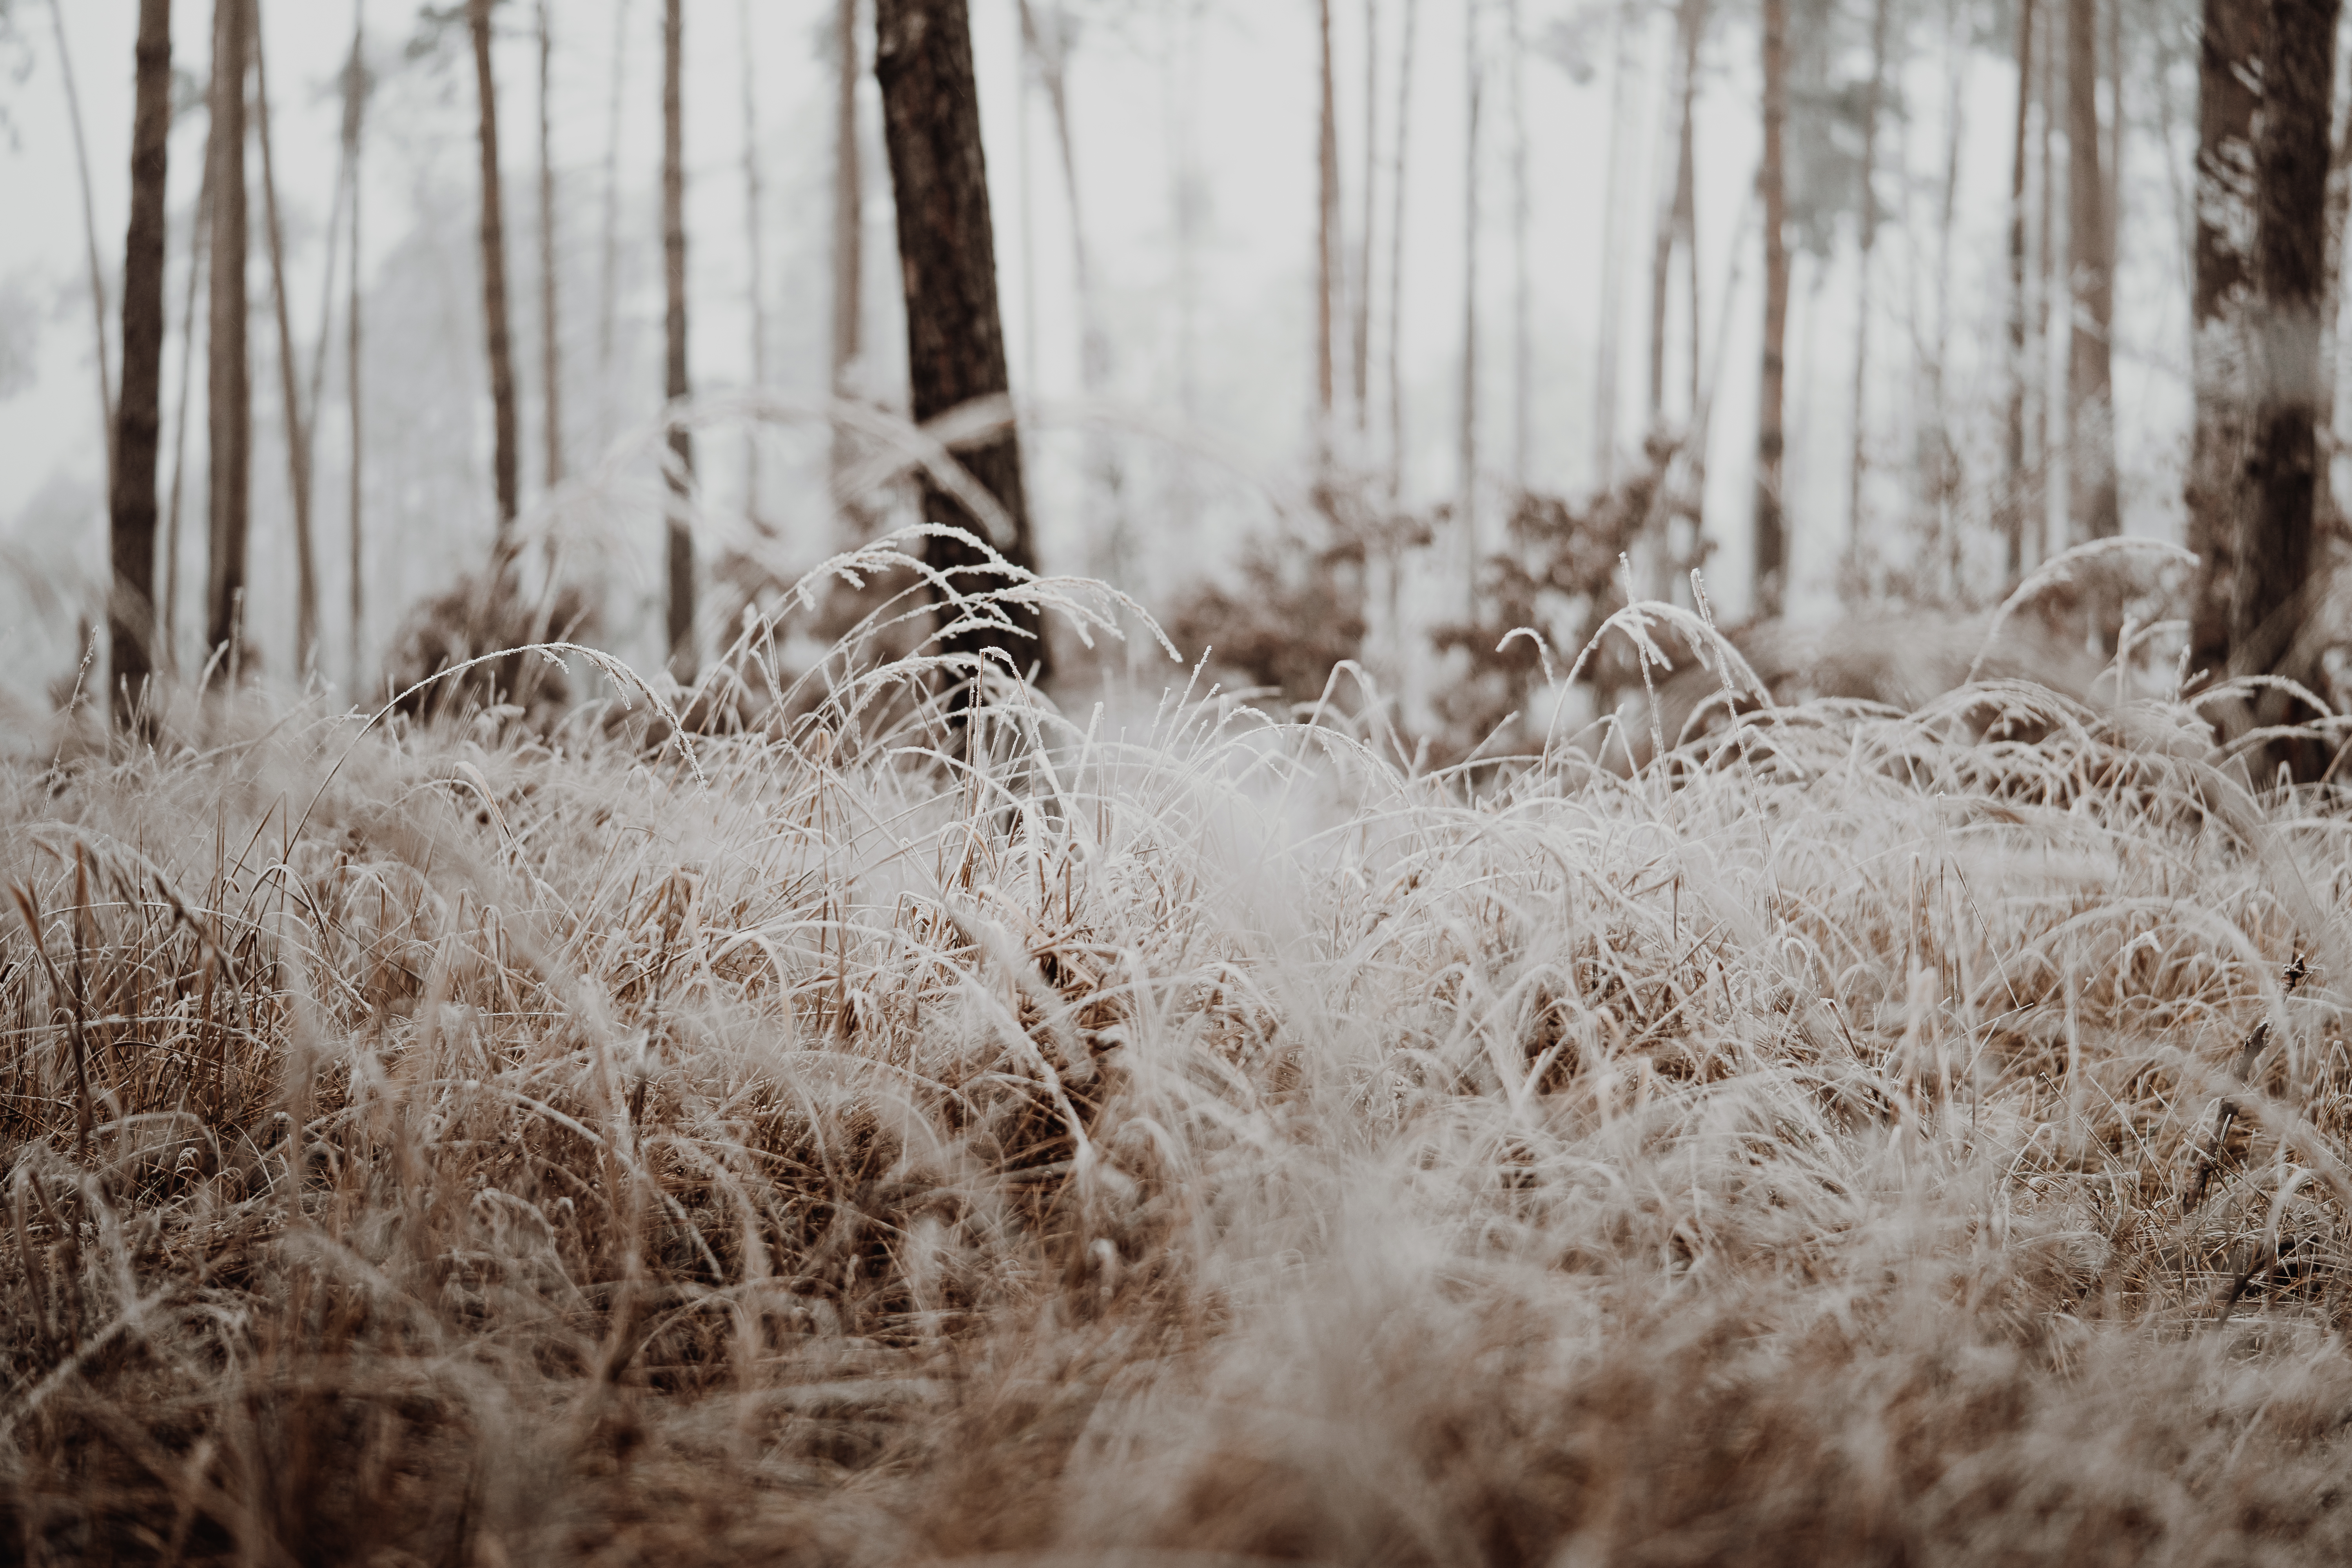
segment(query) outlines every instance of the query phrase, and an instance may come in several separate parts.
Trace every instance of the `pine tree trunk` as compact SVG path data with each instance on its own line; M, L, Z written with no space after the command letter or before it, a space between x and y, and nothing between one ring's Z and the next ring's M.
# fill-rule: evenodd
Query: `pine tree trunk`
M197 295L205 275L210 238L215 160L208 130L199 194L192 226L182 319L183 355L174 418L173 475L162 542L163 584L160 597L160 627L152 652L158 667L167 671L177 669L177 612L180 595L181 521L186 473L186 436L193 402L193 381L197 337Z
M107 303L89 165L75 78L72 71L62 13L62 0L51 0L52 17L75 152L84 219L87 268L95 338L97 374L101 404L101 426L109 450L110 473L114 460L113 445L116 435L116 409L106 323Z
M1789 0L1763 0L1762 58L1763 90L1763 145L1759 176L1763 209L1765 287L1754 526L1754 613L1758 618L1778 617L1784 605L1788 555L1781 493L1784 434L1785 346L1790 267L1786 234L1788 217L1783 141L1788 110L1788 49Z
M1318 203L1316 299L1317 328L1316 350L1317 439L1320 459L1328 464L1335 397L1334 282L1337 261L1337 225L1339 202L1336 96L1330 0L1319 0L1319 109L1318 123Z
M2310 652L2300 635L2309 614L2317 554L2315 508L2319 457L2315 417L2322 397L2318 374L2319 312L2325 299L2325 194L2330 160L2336 35L2342 0L2273 0L2262 53L2263 94L2256 142L2255 301L2248 343L2256 393L2243 478L2243 536L2231 605L2231 668L2237 673L2277 673L2307 679ZM2257 711L2263 722L2284 717L2267 700Z
M512 359L492 52L491 0L468 0L467 8L478 87L481 208L479 239L486 332L494 420L493 469L498 515L498 571L503 573L511 527L519 510L519 431Z
M851 396L854 367L861 353L864 200L864 178L858 134L857 90L861 74L861 48L857 26L860 0L838 0L835 23L836 81L833 189L830 390L835 399ZM856 455L847 429L836 426L831 443L831 479L846 534L863 534L863 511L841 497L842 482Z
M2005 426L2003 506L2001 513L2005 584L2016 583L2023 568L2025 532L2024 466L2028 375L2027 214L2030 123L2032 95L2035 0L2020 0L2017 47L2017 88L2008 248L2010 385Z
M2110 346L2113 315L2111 239L2101 161L2098 112L2097 0L2067 0L2069 268L2073 308L2068 386L2069 531L2076 542L2114 536L2119 531Z
M256 113L274 315L278 339L282 421L289 468L289 479L297 558L297 678L307 679L315 669L319 619L316 573L311 528L310 444L300 394L299 352L292 337L283 231L278 206L266 59L257 0L252 45L256 74Z
M1859 195L1859 254L1856 306L1856 335L1852 386L1853 422L1849 475L1847 562L1849 572L1859 569L1864 530L1863 499L1867 469L1868 446L1867 389L1874 252L1879 214L1875 185L1878 132L1886 73L1891 0L1874 0L1872 30L1872 66L1864 97Z
M2244 247L2253 234L2252 138L2260 95L2252 79L2262 55L2267 0L2204 0L2200 58L2200 93L2191 300L2194 426L2186 491L2188 547L2200 557L2190 604L2190 668L2221 676L2229 666L2231 600L2238 560L2237 485L2247 438L2250 395L2241 318L2252 279L2252 258Z
M1386 489L1392 504L1400 498L1403 483L1406 451L1406 430L1402 323L1404 291L1405 220L1407 213L1407 162L1410 152L1410 112L1418 0L1405 0L1400 52L1391 207L1388 319L1387 322L1390 433L1390 465Z
M912 415L924 423L974 400L1004 395L1009 388L969 18L965 0L877 0L876 74L880 86L904 283ZM1010 431L960 453L962 467L996 499L1012 525L1012 537L993 540L996 553L1015 568L1034 569L1035 560L1017 441ZM940 642L942 651L962 655L999 655L1017 669L1034 667L1041 680L1051 669L1040 612L1025 605L1002 606L1012 626L971 626ZM985 593L1004 584L986 552L954 539L933 537L925 541L925 558L959 593ZM988 538L984 525L927 478L922 510L927 521Z
M693 540L686 508L689 505L694 454L680 405L689 395L686 279L687 247L684 216L685 177L682 131L682 0L667 0L664 30L664 146L662 188L662 217L666 289L666 395L671 405L669 483L674 505L667 525L667 625L669 673L682 685L693 682L698 664L695 644L696 587Z
M362 117L367 89L364 62L364 0L354 0L353 39L344 83L343 154L351 172L347 301L346 392L349 435L348 554L349 560L348 690L354 698L360 690L365 604L362 519L363 450L362 424L361 242Z
M131 209L125 245L121 326L122 377L110 484L110 701L116 724L128 729L139 712L152 663L157 481L167 226L165 202L171 104L171 0L141 0L131 171Z
M1479 330L1477 303L1480 266L1480 167L1484 65L1478 34L1479 0L1470 0L1466 9L1466 122L1464 198L1465 280L1463 305L1458 444L1458 519L1462 531L1465 581L1465 621L1475 626L1478 620L1479 521L1477 516Z
M212 89L214 182L207 408L210 477L206 642L221 674L234 676L242 666L244 597L250 503L251 422L247 277L248 230L245 159L245 83L249 57L250 0L215 0L215 64Z
M556 184L552 150L551 109L551 26L549 0L540 0L537 19L539 52L539 178L542 405L546 487L551 490L562 482L566 470L561 394L562 385L556 226Z
M1683 237L1685 207L1696 202L1691 186L1695 172L1694 110L1698 33L1703 25L1704 0L1679 0L1676 8L1678 44L1673 60L1670 95L1678 125L1675 184L1668 202L1660 208L1652 269L1649 405L1652 426L1662 426L1665 405L1666 342L1674 250ZM1691 264L1696 273L1695 249Z

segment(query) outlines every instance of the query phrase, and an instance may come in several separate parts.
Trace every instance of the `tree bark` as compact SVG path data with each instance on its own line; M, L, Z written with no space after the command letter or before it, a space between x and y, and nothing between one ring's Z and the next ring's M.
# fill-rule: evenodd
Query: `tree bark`
M259 26L258 0L255 0L253 50L256 75L255 100L257 138L261 154L265 218L278 342L282 413L297 560L297 636L296 675L306 679L315 669L319 615L311 521L310 445L308 424L301 400L299 352L292 337L282 223L279 218L274 168L265 47Z
M171 0L141 0L131 171L131 208L125 244L121 329L122 374L110 483L110 700L114 721L127 730L140 715L146 683L153 668L155 532L167 226L165 202L171 118Z
M349 437L348 553L349 574L348 678L350 693L355 697L360 689L365 602L362 517L363 481L361 250L362 117L368 87L364 63L364 0L354 0L353 39L344 80L343 154L351 172L347 303L346 390Z
M486 335L494 418L493 473L497 504L499 570L502 573L511 527L519 510L518 424L509 322L491 28L492 0L467 0L477 79L481 199L479 237Z
M249 58L249 0L215 0L215 68L211 89L214 172L207 412L210 476L206 641L222 674L233 676L241 668L247 549L250 506L251 423L247 274L248 224L245 160L245 84Z
M607 136L604 171L604 203L598 310L599 442L611 437L611 398L617 326L619 250L619 157L628 47L629 0L617 0L614 9L614 36L608 104Z
M2010 385L2005 426L2003 506L2001 515L2005 584L2016 583L2023 568L2025 532L2025 425L2028 384L2027 214L2030 126L2032 100L2035 0L2020 0L2017 44L2017 88L2008 248Z
M1666 336L1674 250L1678 244L1686 245L1692 276L1696 280L1695 106L1699 50L1705 25L1706 0L1677 0L1677 51L1674 59L1672 93L1678 129L1675 184L1669 203L1661 212L1653 262L1650 361L1650 412L1654 426L1662 423L1665 407ZM1698 322L1695 314L1692 326L1691 404L1695 415L1696 399Z
M159 668L176 669L182 505L186 474L186 436L193 400L193 379L197 332L197 294L205 275L210 238L215 160L208 129L200 190L192 227L183 315L183 363L174 416L173 474L162 547L163 584L160 598L160 627L152 651Z
M563 481L566 470L561 395L562 381L556 234L556 184L552 149L551 108L551 24L549 0L540 0L536 23L539 49L539 176L541 364L545 483L550 491ZM751 52L746 48L747 69Z
M2098 112L2097 0L2067 0L2069 268L2073 308L2068 380L2069 527L2076 542L2114 536L2119 531L2112 390L2112 239L2102 174Z
M1765 288L1754 529L1754 614L1759 618L1778 617L1784 606L1788 554L1781 491L1784 433L1785 343L1790 281L1790 258L1786 237L1787 197L1783 142L1788 110L1788 49L1789 0L1762 0L1763 149L1759 172L1764 233Z
M835 25L836 72L833 192L830 392L836 400L852 395L854 369L862 351L864 176L858 133L857 94L862 61L857 23L861 0L837 0ZM830 443L831 478L846 543L865 532L864 510L841 495L842 483L855 458L855 447L846 429L836 426Z
M2321 399L2318 370L2319 313L2325 296L2325 204L2329 162L2336 35L2342 0L2272 0L2262 55L2263 103L2256 141L2255 300L2248 342L2256 394L2243 477L2242 536L2231 612L2231 667L2236 673L2275 673L2305 678L2309 657L2298 636L2309 613L2317 553L2315 507L2318 461L2315 416Z
M1334 282L1337 261L1337 229L1339 201L1336 97L1330 0L1319 0L1319 109L1318 125L1318 225L1317 229L1316 338L1317 440L1319 458L1328 464L1330 455L1331 427L1335 401Z
M2241 319L2252 282L2252 258L2245 248L2253 233L2253 127L2261 97L2252 79L2262 56L2267 0L2204 0L2200 56L2200 91L2191 299L2192 361L2195 414L2186 492L2188 547L2200 557L2190 602L2190 668L2221 676L2230 664L2231 596L2238 573L2238 475L2246 451L2250 390Z
M1859 257L1856 304L1856 332L1852 389L1853 426L1850 460L1847 557L1849 570L1859 567L1864 527L1863 498L1867 468L1868 448L1867 387L1874 250L1879 216L1875 184L1878 132L1886 74L1891 0L1876 0L1873 12L1871 72L1864 94L1862 159L1858 182Z
M1008 393L1009 383L997 293L995 255L966 0L877 0L877 76L881 90L905 294L912 415L925 423L967 403ZM997 500L1012 523L1013 538L993 540L996 553L1013 568L1034 569L1035 560L1017 441L1010 431L960 454L962 465ZM1051 668L1040 612L1028 605L1003 605L1011 627L971 626L941 642L945 653L1002 658L1015 668L1033 665L1042 680ZM985 593L1004 581L986 552L954 539L926 539L925 558L958 592ZM922 509L927 521L988 536L983 525L927 478Z
M1392 504L1400 498L1403 480L1406 447L1402 322L1404 290L1405 221L1407 210L1407 162L1410 151L1410 112L1418 0L1405 0L1399 64L1391 210L1388 321L1387 326L1389 385L1390 455L1387 491Z
M1465 8L1466 114L1464 197L1465 258L1458 443L1458 510L1465 559L1466 623L1475 626L1478 618L1479 530L1477 514L1479 328L1477 307L1479 271L1481 120L1485 72L1478 35L1479 0L1471 0Z
M682 133L682 0L667 0L664 28L664 139L662 210L667 306L665 394L671 405L667 477L674 505L667 523L667 624L669 673L682 685L693 682L698 663L694 636L696 582L692 532L685 510L690 503L693 466L692 443L679 405L691 395L688 365L686 275L687 246L684 218L685 175Z

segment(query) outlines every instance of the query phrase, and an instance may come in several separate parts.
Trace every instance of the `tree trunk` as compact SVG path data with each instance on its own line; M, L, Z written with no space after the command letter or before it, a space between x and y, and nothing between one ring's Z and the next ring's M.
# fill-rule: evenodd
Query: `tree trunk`
M604 173L604 204L598 310L599 441L609 439L612 433L611 394L617 325L619 249L619 159L626 63L629 56L628 29L630 0L619 0L614 8L614 36L607 121L607 140Z
M2068 381L2069 527L2075 541L2112 537L2119 531L2110 348L2113 313L2111 241L2101 162L2098 113L2097 0L2067 0L2069 264L2073 309Z
M2241 318L2253 275L2246 247L2253 235L2252 135L2260 95L2253 78L2262 56L2267 0L2204 0L2200 58L2200 92L2191 304L2194 428L2186 490L2188 547L2200 557L2190 605L2190 668L2220 677L2229 666L2231 603L2238 560L2237 486L2246 447L2250 392Z
M864 178L858 134L857 91L861 72L861 48L857 26L860 0L836 0L836 80L832 260L830 389L833 397L846 398L853 393L854 368L861 352L864 203ZM841 484L856 455L847 429L836 426L831 443L831 479L846 534L862 534L864 512L841 495Z
M353 40L344 81L343 154L351 171L347 308L346 391L349 428L349 488L348 505L349 605L348 648L349 692L355 698L360 689L365 602L364 592L362 515L362 293L361 289L362 129L367 86L364 63L364 0L354 0Z
M1788 109L1787 41L1790 0L1763 0L1762 58L1763 90L1763 146L1759 174L1764 233L1765 288L1754 527L1754 615L1759 618L1778 617L1784 605L1788 554L1781 494L1786 329L1790 284L1790 257L1786 239L1787 201L1783 142Z
M1009 383L997 293L994 247L966 0L877 0L876 74L881 89L904 289L913 418L925 423L971 401L1007 394ZM993 541L996 554L1014 568L1033 569L1035 562L1017 440L1010 431L959 454L963 466L996 500L1012 523L1013 536ZM1002 658L1016 669L1032 665L1042 680L1051 668L1039 610L1023 604L1000 606L1010 626L970 626L941 641L942 652ZM925 560L960 594L986 593L1005 582L988 551L937 535L925 541ZM927 521L987 537L987 528L927 478L922 508ZM950 607L940 612L950 623L961 616Z
M546 487L551 490L562 482L566 470L561 395L562 384L556 234L556 184L552 150L551 109L551 26L549 0L540 0L537 19L539 52L539 178L542 405ZM747 70L751 51L746 49Z
M315 668L318 631L318 600L310 513L310 447L300 392L298 349L291 335L289 299L286 278L283 231L278 208L265 49L257 0L252 44L256 75L256 119L261 158L265 218L272 286L272 300L278 339L283 427L288 454L289 490L297 557L297 678L307 679Z
M2008 248L2010 384L2005 428L2003 505L2001 515L2005 585L2016 583L2023 569L2025 531L2025 422L2028 387L2027 213L2030 121L2032 98L2035 0L2020 0L2017 44L2017 82Z
M749 275L748 301L751 314L752 384L763 389L769 382L768 340L769 332L765 286L766 275L762 173L759 154L760 138L755 60L750 0L739 0L739 20L741 57L741 103L743 117L743 164ZM747 426L745 433L745 514L756 529L767 531L760 503L761 468L758 428Z
M1316 321L1317 442L1319 460L1328 464L1335 399L1334 284L1338 253L1339 176L1336 95L1330 0L1319 0L1319 109L1318 125L1318 196Z
M1859 568L1864 531L1863 500L1868 457L1867 387L1874 249L1879 216L1875 184L1878 131L1886 74L1891 0L1874 0L1872 28L1872 65L1863 106L1863 142L1859 182L1859 255L1856 307L1856 338L1852 387L1853 426L1849 477L1847 561L1849 571Z
M1526 492L1532 444L1533 354L1531 260L1529 251L1531 205L1528 135L1525 110L1525 54L1520 0L1506 0L1512 110L1513 249L1514 294L1513 428L1512 483L1516 492Z
M1390 458L1387 490L1392 505L1402 493L1406 453L1405 410L1402 324L1404 292L1405 220L1407 210L1407 162L1410 150L1409 125L1418 0L1405 0L1399 66L1391 208L1388 320L1387 324L1389 384Z
M160 604L160 628L152 652L160 668L176 669L182 507L186 472L186 436L193 400L193 375L197 338L197 294L205 274L210 238L215 160L208 130L199 194L192 227L183 312L183 361L174 419L173 475L163 542L163 585Z
M110 700L117 726L127 728L137 719L153 662L151 652L155 625L153 592L167 225L165 200L171 106L171 0L141 0L136 52L136 93L131 163L131 211L126 237L121 329L122 380L110 481Z
M1485 72L1478 35L1479 0L1471 0L1465 8L1466 127L1465 159L1465 277L1458 442L1458 510L1463 540L1465 579L1465 621L1475 626L1478 618L1479 530L1477 514L1479 327L1477 307L1479 268L1481 118Z
M481 207L479 237L486 332L494 420L494 479L498 513L498 571L503 573L512 523L519 510L518 420L511 351L492 50L491 12L494 0L468 0L467 7L478 86Z
M210 478L206 644L224 674L234 677L241 668L247 547L250 504L251 424L247 276L248 226L245 162L245 81L249 55L249 0L215 0L215 66L211 90L214 173L207 407Z
M1674 250L1695 230L1695 105L1699 47L1703 34L1706 0L1677 0L1677 48L1673 62L1672 96L1678 128L1675 184L1669 202L1661 211L1653 261L1650 360L1650 413L1654 427L1664 420L1666 339ZM1697 319L1693 315L1693 409L1696 405ZM1696 276L1696 250L1693 243L1688 251L1691 274Z
M1361 205L1361 223L1351 298L1353 350L1352 358L1354 414L1359 441L1369 430L1370 412L1370 329L1378 166L1379 0L1364 0L1365 59Z
M667 528L667 624L669 673L682 685L693 682L698 664L695 642L696 585L693 539L686 509L690 503L694 453L680 403L690 395L688 359L686 277L687 246L684 216L685 176L682 130L682 0L666 0L664 32L664 135L662 217L666 289L666 395L671 405L667 479L674 500Z
M1623 144L1633 63L1627 58L1627 39L1634 22L1632 0L1620 0L1612 18L1610 118L1603 211L1601 216L1601 254L1593 425L1595 477L1601 489L1613 487L1620 363L1619 316L1622 292L1619 226L1625 199L1622 183L1630 151Z
M2325 296L2325 201L2329 162L2336 35L2342 0L2273 0L2262 53L2263 95L2256 143L2255 300L2248 345L2256 392L2243 477L2242 536L2231 600L2230 667L2236 673L2277 673L2307 679L2311 651L2299 635L2310 610L2315 565L2319 313ZM2267 700L2257 710L2263 722L2284 717Z
M72 71L62 15L62 0L50 0L61 75L74 144L84 218L87 265L96 346L96 364L101 404L101 426L109 450L110 472L114 461L113 445L116 436L116 407L106 326L107 300L100 248L89 165L75 78Z

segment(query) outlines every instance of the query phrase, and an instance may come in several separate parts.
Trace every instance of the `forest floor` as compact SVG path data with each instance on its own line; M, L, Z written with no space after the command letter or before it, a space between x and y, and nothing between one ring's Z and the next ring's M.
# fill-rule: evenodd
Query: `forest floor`
M1961 693L1914 715L1823 704L1757 715L1628 778L1565 746L1517 765L1429 776L1376 734L1276 721L1214 698L1068 719L1010 692L971 742L837 701L776 732L661 740L662 726L375 723L291 704L212 713L200 739L0 764L0 874L16 900L0 951L0 1528L18 1562L1123 1563L2250 1563L2352 1559L2352 1058L2340 1040L2352 843L2333 795L2253 792L2178 703L2094 710L2021 684ZM1970 706L2005 705L2038 742L1977 735Z

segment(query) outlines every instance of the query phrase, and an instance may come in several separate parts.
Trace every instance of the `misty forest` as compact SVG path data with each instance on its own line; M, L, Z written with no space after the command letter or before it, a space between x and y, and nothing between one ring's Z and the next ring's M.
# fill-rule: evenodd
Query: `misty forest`
M2352 1560L2352 405L2340 343L2352 176L2352 37L2321 0L0 0L0 1558L34 1564L1076 1564L2311 1563Z

